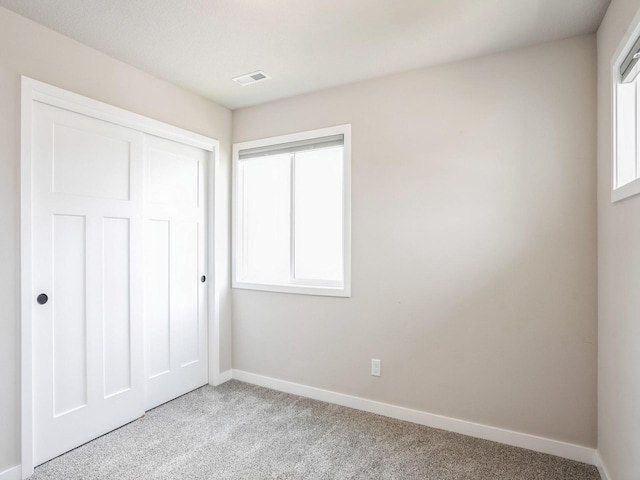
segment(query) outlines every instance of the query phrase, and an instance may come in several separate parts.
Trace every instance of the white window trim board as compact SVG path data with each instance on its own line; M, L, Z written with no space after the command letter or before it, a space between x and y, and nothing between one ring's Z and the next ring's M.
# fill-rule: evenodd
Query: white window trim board
M250 141L235 143L232 149L232 256L232 288L296 294L303 294L324 296L351 297L351 124L337 126L283 135ZM238 204L237 191L239 151L265 146L299 141L314 138L326 137L339 134L344 134L344 168L343 227L344 237L343 251L344 273L344 286L338 287L327 285L310 285L303 283L289 283L285 284L269 283L257 283L241 281L237 272L239 244L241 236L239 232L240 226L237 221L237 208Z
M611 197L611 201L614 203L625 199L635 195L640 194L640 178L635 180L615 189L612 189Z
M207 268L213 281L208 285L209 305L208 320L209 384L219 385L227 379L226 372L220 372L220 328L222 316L219 299L223 290L228 288L224 257L226 253L224 245L227 232L216 219L225 219L223 190L214 186L222 182L218 140L210 138L97 101L27 77L22 76L21 95L21 173L20 252L21 278L20 282L21 330L21 426L21 466L17 467L23 480L32 475L34 470L33 445L33 395L32 386L33 350L32 345L33 337L31 309L33 305L32 268L32 164L31 160L32 124L32 107L34 102L44 103L153 135L193 146L210 152L209 158L208 201L209 206L208 225L211 250L209 256ZM15 477L15 467L2 473L0 480L11 479Z
M610 66L611 75L610 79L611 117L611 192L611 202L614 203L625 199L635 195L640 194L640 178L639 178L620 187L616 188L617 170L617 86L620 81L620 66L624 59L626 54L640 35L640 11L638 11L628 28L611 59ZM636 140L640 142L640 137ZM636 81L640 81L639 77Z

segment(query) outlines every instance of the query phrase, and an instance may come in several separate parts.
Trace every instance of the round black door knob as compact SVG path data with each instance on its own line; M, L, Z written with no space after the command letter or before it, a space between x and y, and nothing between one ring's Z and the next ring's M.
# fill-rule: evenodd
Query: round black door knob
M46 304L48 300L48 296L46 294L42 293L43 294L38 295L37 299L37 303L41 305L42 305Z
M206 276L202 275L204 276L201 276L201 282L204 283L206 282Z

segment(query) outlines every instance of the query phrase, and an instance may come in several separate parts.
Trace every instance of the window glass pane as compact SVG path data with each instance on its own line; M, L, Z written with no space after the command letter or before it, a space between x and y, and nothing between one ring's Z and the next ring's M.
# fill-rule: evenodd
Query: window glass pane
M295 194L294 198L295 210L295 279L305 279L343 281L342 257L343 201L343 146L295 153Z
M242 224L243 276L245 281L270 283L277 282L288 282L290 277L290 205L291 189L290 185L291 159L289 154L254 158L241 162L242 174Z
M636 179L636 83L618 84L617 89L617 124L616 167L615 188L618 188Z

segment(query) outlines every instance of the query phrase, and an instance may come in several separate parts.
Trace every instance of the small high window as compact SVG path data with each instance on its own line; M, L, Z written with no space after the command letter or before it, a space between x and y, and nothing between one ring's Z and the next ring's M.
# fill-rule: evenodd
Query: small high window
M640 193L640 138L639 134L640 126L640 97L638 72L640 72L640 38L636 30L636 34L630 38L636 41L629 41L619 49L620 53L613 64L614 143L612 179L612 201L618 201L633 195Z
M350 125L235 144L233 149L234 165L234 202L233 287L291 293L337 296L350 296Z

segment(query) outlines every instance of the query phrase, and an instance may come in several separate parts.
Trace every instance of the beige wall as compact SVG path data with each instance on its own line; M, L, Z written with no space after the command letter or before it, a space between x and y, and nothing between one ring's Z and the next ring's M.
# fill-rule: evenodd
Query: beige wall
M158 120L219 139L224 163L228 166L231 119L230 111L113 59L12 13L0 7L0 308L0 472L19 463L19 220L20 75L25 75ZM221 353L223 370L231 367L231 352L227 349ZM230 336L230 325L227 321L223 326L223 335ZM223 311L229 309L229 305L222 305Z
M596 446L596 38L590 35L435 68L414 71L234 111L233 137L235 142L347 123L352 123L353 298L346 299L238 290L232 291L234 318L233 366L237 369L393 404L592 447ZM382 377L369 376L370 358L382 359Z
M611 60L640 7L640 0L613 0L597 34L598 62L598 232L599 310L598 391L598 447L602 458L611 475L610 480L634 480L640 478L640 304L640 195L614 204L610 202L611 188L612 135L611 96Z

